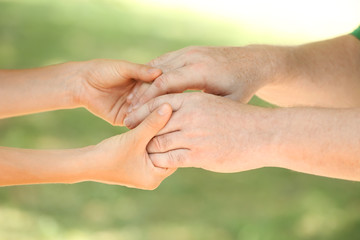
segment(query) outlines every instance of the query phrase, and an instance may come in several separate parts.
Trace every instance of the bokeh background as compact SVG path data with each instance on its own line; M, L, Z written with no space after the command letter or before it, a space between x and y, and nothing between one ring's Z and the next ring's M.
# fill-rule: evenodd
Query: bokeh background
M95 183L83 183L72 185L45 185L6 187L0 188L0 240L53 240L57 239L80 240L86 239L123 240L160 240L164 239L183 240L221 240L244 239L248 240L329 239L360 239L360 184L352 182L307 175L283 169L266 168L237 174L216 174L197 169L180 169L155 191L145 191ZM124 59L135 62L144 63L163 53L191 45L241 45L261 43L285 45L306 43L349 33L360 23L360 2L355 0L315 1L261 1L151 0L0 0L0 68L28 68L64 62L103 58ZM0 146L44 149L51 148L72 148L95 144L108 137L124 132L126 128L114 127L95 117L83 109L58 111L0 120ZM255 97L251 103L263 106L270 106Z

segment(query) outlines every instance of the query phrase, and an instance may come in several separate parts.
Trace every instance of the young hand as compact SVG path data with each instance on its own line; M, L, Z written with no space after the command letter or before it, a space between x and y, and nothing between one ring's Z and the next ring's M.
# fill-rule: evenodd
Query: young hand
M176 170L175 168L162 168L154 166L145 148L151 140L166 124L170 117L172 112L171 107L167 104L163 104L156 108L138 127L126 133L105 140L97 145L92 152L93 159L94 173L90 175L90 180L106 183L124 185L126 186L150 190L157 188L162 181Z
M126 99L138 81L143 82L148 82L152 81L161 74L161 70L145 65L137 64L124 61L99 59L86 62L84 63L80 70L80 80L76 85L75 94L78 102L94 114L104 119L114 125L121 125L125 116L128 105Z
M74 108L83 106L96 115L115 125L121 125L127 108L126 98L133 88L138 82L148 82L152 81L161 74L161 70L144 65L132 63L125 61L98 59L94 60L81 62L71 62L43 67L30 69L10 70L0 70L0 118L10 117L53 110Z

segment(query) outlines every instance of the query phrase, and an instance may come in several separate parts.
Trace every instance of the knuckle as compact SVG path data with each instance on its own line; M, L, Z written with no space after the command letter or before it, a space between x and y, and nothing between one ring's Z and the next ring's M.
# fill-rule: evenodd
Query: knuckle
M153 138L156 149L160 151L161 152L166 151L168 146L169 146L169 139L167 137L163 136L159 136L157 137Z
M194 46L188 46L182 49L186 51L183 51L186 53L190 51L196 47Z
M168 57L166 56L170 53L168 53L157 57L157 58L151 60L148 64L153 67L161 65L165 60Z
M148 65L153 66L151 67L156 66L157 60L158 59L152 59L152 60L148 62Z
M163 104L165 103L169 103L169 96L167 95L162 95L164 96L159 96L155 98L152 99L146 103L146 107L148 108L149 113L153 112L157 108Z
M169 80L167 75L165 74L163 74L155 80L153 84L154 84L154 86L160 89L166 89L167 85L168 87Z
M153 67L158 66L162 61L163 56L160 56L156 58L151 60L148 64L149 65Z
M191 93L192 102L193 101L196 103L200 102L202 99L204 95L204 93L198 92L195 92Z
M197 62L199 63L195 63L191 65L191 69L194 71L201 72L207 71L208 67L208 65L202 62Z
M159 103L158 99L154 98L156 99L151 100L147 105L149 113L152 113L157 107Z
M174 167L180 166L184 166L185 164L185 160L186 160L183 154L181 154L175 153L171 151L169 153L169 159L172 164L173 166L174 164Z
M104 64L108 61L106 59L98 58L96 59L94 59L87 61L91 64L96 65L100 64Z
M161 137L155 137L153 140L154 145L156 150L161 151L162 149L162 144L160 140L158 139Z
M186 50L191 52L192 51L196 51L200 49L201 47L193 45L191 46L186 47Z
M197 46L190 46L188 47L187 48L185 54L187 56L192 56L200 53L201 52L201 48Z

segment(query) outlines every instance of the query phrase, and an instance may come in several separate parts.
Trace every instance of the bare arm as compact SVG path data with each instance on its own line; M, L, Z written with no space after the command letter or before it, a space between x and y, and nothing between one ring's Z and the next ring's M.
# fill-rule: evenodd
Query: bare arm
M0 186L25 184L48 183L75 183L91 179L86 179L86 174L94 170L94 164L90 151L91 147L81 149L61 150L33 150L9 148L2 147L0 150L0 170L1 168L0 182Z
M79 107L75 104L74 97L74 89L72 88L79 79L79 69L73 66L78 64L66 63L68 64L62 64L40 68L20 70L0 70L0 118L3 118L56 109Z
M360 109L332 109L310 108L287 108L275 110L272 118L278 122L277 126L273 127L278 131L274 134L273 145L276 150L274 160L269 162L271 166L281 167L290 169L301 172L336 178L351 180L360 181L360 128L359 124L360 116Z
M286 68L279 67L283 72L278 78L274 78L274 81L260 89L256 94L263 99L281 106L311 106L334 107L360 107L360 41L351 35L346 35L337 38L283 49L285 50L286 57L279 58L281 61L274 66L281 64Z

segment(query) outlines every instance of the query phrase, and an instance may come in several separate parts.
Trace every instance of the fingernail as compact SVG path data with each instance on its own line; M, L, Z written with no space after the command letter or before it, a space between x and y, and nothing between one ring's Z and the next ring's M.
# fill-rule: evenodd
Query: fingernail
M124 125L127 127L129 127L131 123L131 119L130 121L129 117L126 117L124 120Z
M163 107L162 105L158 111L158 114L162 116L165 115L166 111L165 108L166 110L166 105L163 105Z
M153 68L152 68L148 70L148 73L153 74L158 73L159 69Z
M134 95L132 93L128 95L127 100L131 100L132 99Z

